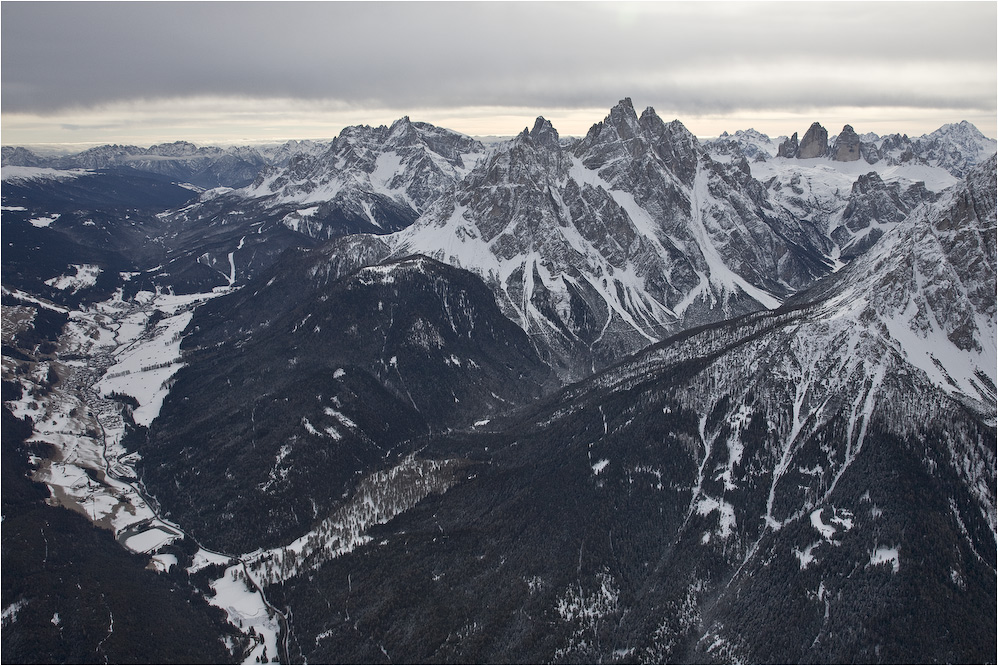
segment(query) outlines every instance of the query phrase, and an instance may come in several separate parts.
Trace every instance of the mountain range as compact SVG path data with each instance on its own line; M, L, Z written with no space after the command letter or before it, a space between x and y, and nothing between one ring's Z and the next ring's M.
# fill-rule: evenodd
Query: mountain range
M964 121L916 139L811 128L799 140L746 130L707 141L624 98L583 137L565 138L543 117L515 137L489 143L404 117L389 126L347 128L331 143L291 142L271 151L201 148L182 142L143 149L113 146L53 160L5 147L3 157L5 431L45 488L28 491L110 529L127 549L148 552L173 585L226 611L227 621L203 609L183 620L226 639L202 646L204 659L262 660L324 662L808 662L989 661L996 651L996 174L995 143ZM40 598L4 576L4 659L22 659L29 644L71 649L58 623L27 622ZM16 549L44 587L60 588L42 553L44 528L24 522L3 553ZM49 608L62 619L91 614L112 581L86 599ZM248 580L237 602L221 589ZM247 611L248 598L262 600L266 612Z

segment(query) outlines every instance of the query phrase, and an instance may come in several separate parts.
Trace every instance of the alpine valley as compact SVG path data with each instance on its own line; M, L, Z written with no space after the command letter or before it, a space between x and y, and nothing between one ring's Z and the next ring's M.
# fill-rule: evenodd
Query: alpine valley
M406 663L864 663L993 662L998 651L998 489L996 143L965 121L921 136L859 134L848 124L835 136L816 122L801 135L772 138L750 129L705 140L624 98L583 137L564 137L543 117L514 137L488 142L403 117L388 127L349 126L332 142L297 141L265 149L200 147L184 142L149 147L103 146L74 155L42 157L21 146L3 148L3 662Z

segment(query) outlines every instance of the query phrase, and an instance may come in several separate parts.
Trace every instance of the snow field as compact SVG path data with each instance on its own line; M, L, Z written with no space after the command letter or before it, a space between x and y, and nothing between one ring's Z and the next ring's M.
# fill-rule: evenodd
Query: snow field
M133 396L139 401L139 407L134 410L133 417L138 425L148 426L155 419L169 390L168 381L182 366L180 359L181 335L193 316L193 311L187 311L162 320L148 337L140 338L145 324L135 321L129 321L122 325L127 328L126 339L135 340L124 345L115 352L116 362L97 386L106 395L116 392Z
M5 182L11 182L37 180L72 180L82 176L94 173L85 169L60 169L20 166L3 166L0 170L0 179Z
M40 217L29 220L29 223L38 228L45 228L49 226L61 216L58 214L53 214L49 216Z
M225 611L228 615L230 622L246 634L252 628L258 639L254 647L244 660L244 664L261 663L265 653L268 660L279 655L278 638L280 631L280 624L276 614L266 603L261 592L247 575L243 564L240 562L227 568L222 576L210 584L215 595L208 599L209 603Z
M68 290L72 293L76 293L82 289L94 286L102 270L99 266L87 264L82 264L78 265L73 265L76 270L76 274L72 276L66 275L59 276L45 281L46 284L60 290ZM55 218L47 218L50 224ZM49 224L39 225L34 226L47 226Z

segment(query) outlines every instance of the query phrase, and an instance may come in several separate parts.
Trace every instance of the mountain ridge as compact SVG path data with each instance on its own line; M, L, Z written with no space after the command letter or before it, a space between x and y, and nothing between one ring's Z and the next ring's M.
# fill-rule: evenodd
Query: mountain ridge
M824 139L825 154L805 159L775 156L778 143L748 130L708 142L624 98L580 139L565 139L543 116L510 140L487 145L404 117L390 126L352 128L327 145L292 144L253 185L191 193L167 176L125 169L57 171L40 166L4 167L5 290L4 327L5 425L34 436L31 464L58 503L107 528L129 549L147 548L172 585L227 610L231 629L226 646L234 661L275 652L299 662L811 662L988 661L995 651L996 495L998 163L993 155L956 176L982 144L966 124L948 127L929 142L845 132ZM5 633L22 631L16 616L75 612L75 605L6 598ZM169 163L200 150L180 143L157 147ZM22 531L42 561L45 526ZM192 548L185 533L237 557ZM26 260L7 262L24 248L37 248Z

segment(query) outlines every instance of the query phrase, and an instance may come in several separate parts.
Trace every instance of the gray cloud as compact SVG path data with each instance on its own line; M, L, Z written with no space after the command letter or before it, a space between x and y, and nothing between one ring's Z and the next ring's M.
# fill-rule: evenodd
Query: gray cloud
M180 3L7 2L2 4L2 111L45 113L112 102L210 95L329 100L355 106L399 109L458 106L607 107L625 95L690 113L767 108L838 106L895 106L994 109L997 91L995 3L576 3L264 2Z

